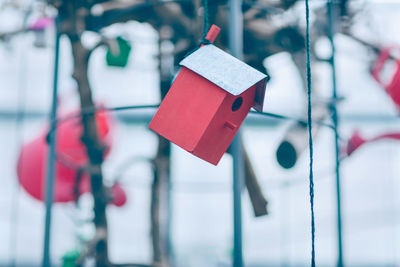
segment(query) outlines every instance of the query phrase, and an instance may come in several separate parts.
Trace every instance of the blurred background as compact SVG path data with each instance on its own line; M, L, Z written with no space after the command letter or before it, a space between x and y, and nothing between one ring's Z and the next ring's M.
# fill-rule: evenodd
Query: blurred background
M326 21L326 1L311 1L312 60L313 86L319 94L313 96L316 120L331 125L329 105L334 105L338 112L343 259L344 266L400 266L400 145L395 136L372 142L376 136L400 132L396 100L387 88L398 73L396 57L400 43L398 20L400 1L349 0L346 4L346 14L335 15L337 26L334 33L338 100L332 99L332 68L326 60L331 54L331 47L321 18ZM41 266L43 253L45 205L23 187L17 173L17 164L23 148L39 137L44 138L48 131L53 86L56 15L72 1L48 2L28 0L14 1L2 0L0 4L0 162L1 177L0 196L0 266ZM290 134L297 123L293 120L250 114L242 126L242 139L262 193L267 201L267 215L255 217L247 191L243 189L242 200L243 253L245 266L309 266L311 252L308 139L305 129ZM168 261L156 266L230 266L233 249L232 156L226 153L216 167L172 144L170 158L169 210L159 215L169 230ZM182 33L175 24L159 16L157 22L145 12L122 22L105 23L101 30L83 29L78 32L79 41L88 49L105 40L89 57L87 73L94 102L105 107L156 105L161 101L160 85L176 72L179 56L174 56ZM153 159L158 155L159 138L147 126L154 113L154 108L108 111L110 149L101 166L105 186L120 185L126 194L126 203L107 206L108 236L108 259L115 263L133 262L151 265L154 260L151 218L150 214L154 173ZM337 266L337 211L335 135L331 128L316 124L314 138L315 217L316 227L316 266ZM304 47L270 49L267 54L248 46L244 38L245 54L258 53L257 61L261 62L271 78L267 86L264 111L302 120L306 118L306 97L301 65L294 63L293 54L304 53ZM51 226L51 262L57 266L65 265L69 256L82 253L97 231L92 222L94 201L90 193L81 193L78 200L54 203ZM245 31L251 31L251 22L259 22L262 28L253 30L260 34L273 32L268 37L256 39L272 44L278 30L290 26L298 31L299 36L305 36L304 1L264 1L249 1L255 5L262 5L266 13L258 16L250 14L252 7L243 8L245 16ZM75 66L71 43L75 42L68 28L61 28L59 59L58 116L64 116L80 109L79 83L72 76ZM276 156L282 140L301 144L297 151L295 163L282 167ZM115 66L107 60L112 47L123 48L117 38L129 46L126 66ZM128 1L112 1L95 3L88 1L92 12L106 12L108 2L118 2L117 9L127 9ZM34 152L30 161L35 162L35 154L43 159L26 170L27 179L32 179L46 162L42 154ZM386 80L378 83L371 73L377 62L385 63L383 76ZM348 154L349 148L359 134L369 142ZM196 37L190 36L192 44L183 48L181 54L187 54L193 44L198 45L201 35ZM381 57L385 47L391 47L391 62ZM95 261L89 254L86 265L93 266ZM328 109L319 114L318 105ZM216 46L227 47L222 39ZM230 27L221 26L226 35ZM164 78L161 72L166 69L168 78ZM216 20L225 13L217 11ZM224 1L218 8L227 8Z

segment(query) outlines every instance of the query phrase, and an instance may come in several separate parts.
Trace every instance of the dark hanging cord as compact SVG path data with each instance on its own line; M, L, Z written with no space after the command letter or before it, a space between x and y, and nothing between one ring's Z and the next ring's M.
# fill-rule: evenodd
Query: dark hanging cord
M91 115L98 111L105 111L116 112L128 110L136 110L158 108L160 105L134 105L132 106L121 106L105 108L106 107L99 107L95 106L81 109L81 112L77 112L57 119L57 124L67 121L79 118L84 114L87 115ZM250 111L252 113L259 116L265 116L277 119L284 120L288 120L295 121L301 124L306 126L308 124L308 120L303 120L305 119L275 113ZM311 121L319 126L328 128L332 130L334 126L321 120L313 120Z
M81 109L81 112L77 112L57 119L56 118L57 126L62 122L63 122L79 118L83 115L81 114L89 115L93 114L98 111L105 111L116 112L128 110L143 109L147 109L158 108L160 105L134 105L132 106L121 106L105 108L106 107L97 107L95 106ZM265 116L277 119L284 120L288 120L295 121L303 125L307 126L309 121L304 119L275 113L265 112L261 112L249 111L252 113L259 116ZM311 121L319 126L328 128L333 130L334 126L321 120L313 120ZM49 134L55 129L49 130L46 139L48 143L49 138Z
M306 12L306 46L307 68L307 83L308 105L308 110L307 114L308 118L309 147L309 155L310 159L309 170L310 170L309 177L309 193L310 197L311 217L311 235L312 241L311 239L312 244L311 257L311 267L315 267L315 230L314 207L314 193L313 160L313 150L312 127L312 116L311 93L311 89L312 85L311 76L310 48L309 23L309 0L305 0Z
M343 258L342 223L342 212L340 178L340 151L339 142L340 136L338 130L339 122L339 118L336 103L332 102L330 106L331 116L333 126L335 150L335 163L336 185L336 194L337 216L337 248L338 252L337 265L339 267L344 267ZM331 66L332 76L332 99L334 100L338 99L337 92L336 72L335 57L335 49L334 36L335 32L336 16L338 15L334 0L329 0L327 4L328 15L329 29L328 36L331 46L331 56L329 62Z
M208 0L203 0L203 12L204 10L203 19L204 17L203 26L203 34L202 39L200 43L202 45L212 44L211 43L211 42L205 38L208 32L209 28L209 17L208 4Z
M308 120L291 116L274 113L268 112L266 112L250 111L250 113L260 116L264 116L269 117L276 119L283 120L287 120L294 121L305 127L308 125ZM313 123L319 126L325 127L330 129L333 130L334 126L328 123L326 123L322 120L312 120Z

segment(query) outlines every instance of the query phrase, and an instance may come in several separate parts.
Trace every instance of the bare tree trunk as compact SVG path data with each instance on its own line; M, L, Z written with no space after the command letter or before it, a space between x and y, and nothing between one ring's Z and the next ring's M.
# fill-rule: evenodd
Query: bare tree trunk
M103 184L103 179L102 168L104 148L99 139L94 114L89 114L83 113L81 118L83 127L82 141L86 148L91 170L91 187L94 200L94 222L96 229L96 233L95 240L97 240L95 247L95 251L96 267L110 266L108 256L108 249L107 240L108 236L106 212L106 208L108 196L106 189ZM74 64L73 76L77 83L79 92L81 109L86 110L94 107L88 76L88 64L90 51L83 47L79 37L72 35L68 35L71 41Z
M154 160L154 178L152 186L151 199L151 227L153 250L153 256L154 266L160 267L169 266L169 213L170 175L170 152L171 146L169 141L160 136L158 137L159 145L157 154Z
M170 217L170 186L171 188L170 165L171 145L168 140L158 135L158 147L156 155L154 159L154 176L151 191L151 227L153 250L153 256L154 266L171 266L170 251ZM171 71L173 68L173 59L170 53L172 51L166 51L163 48L163 42L168 42L172 29L168 27L160 29L159 54L159 66L160 88L161 98L163 99L169 90L171 79Z

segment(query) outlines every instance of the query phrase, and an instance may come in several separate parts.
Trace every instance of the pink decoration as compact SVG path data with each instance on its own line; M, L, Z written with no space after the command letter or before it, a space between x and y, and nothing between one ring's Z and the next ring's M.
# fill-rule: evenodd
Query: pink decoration
M37 31L39 30L43 30L50 26L53 22L53 19L49 17L43 17L38 19L33 23L29 26L30 31L31 30Z

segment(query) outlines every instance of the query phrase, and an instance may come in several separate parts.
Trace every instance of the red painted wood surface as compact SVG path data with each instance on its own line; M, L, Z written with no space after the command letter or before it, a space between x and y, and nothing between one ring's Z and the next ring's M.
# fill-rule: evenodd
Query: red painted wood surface
M248 113L250 109L254 104L255 85L237 97L226 92L223 103L219 107L219 108L202 137L198 144L193 152L193 154L215 165L216 166L228 148ZM237 98L242 97L243 102L240 108L236 111L232 111L232 105ZM237 127L233 129L229 126L227 124L235 125ZM218 88L219 90L223 91L222 89Z
M210 29L205 38L210 42L213 43L218 35L220 31L220 28L217 26L213 24Z
M171 88L161 104L157 112L150 123L149 128L179 146L191 153L215 165L217 164L229 146L243 121L251 108L254 104L255 90L255 86L248 90L239 96L234 96L187 68L183 67L174 82ZM232 104L239 97L243 98L241 107L236 111L232 111Z
M157 132L172 142L180 146L191 153L197 145L224 99L227 93L204 78L198 75L184 66L179 73L168 93L161 104L156 114L150 123L149 128Z

